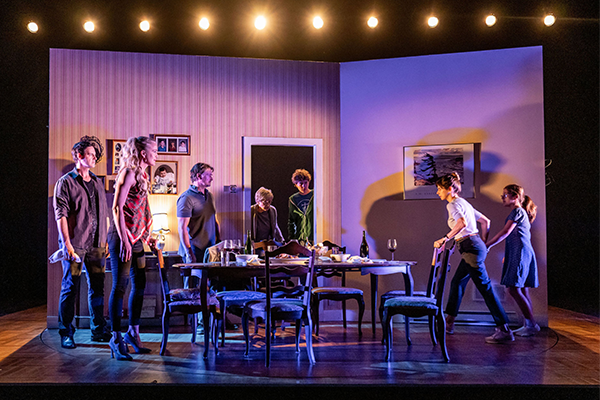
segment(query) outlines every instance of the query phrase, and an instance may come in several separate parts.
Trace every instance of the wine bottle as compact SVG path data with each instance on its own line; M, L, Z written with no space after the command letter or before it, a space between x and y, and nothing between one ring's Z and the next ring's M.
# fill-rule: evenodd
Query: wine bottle
M368 259L369 253L369 248L368 244L366 240L366 235L364 230L363 229L363 234L362 241L360 247L360 257L367 257Z
M247 254L253 254L253 246L252 244L251 233L249 229L247 232L247 237L245 245L244 253Z

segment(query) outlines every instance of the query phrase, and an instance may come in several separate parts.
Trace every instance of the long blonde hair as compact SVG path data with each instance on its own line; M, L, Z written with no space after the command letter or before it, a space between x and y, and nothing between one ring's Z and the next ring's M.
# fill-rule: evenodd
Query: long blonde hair
M142 160L141 151L144 150L148 151L148 147L155 141L146 136L140 136L138 137L132 137L128 139L123 148L123 164L122 169L129 169L134 171L137 185L140 190L147 190L149 186L147 177L144 170L142 170L141 163Z
M507 191L507 193L513 197L517 197L521 205L526 212L531 223L535 220L537 212L537 207L534 203L529 196L525 195L523 187L516 184L510 184L503 189Z

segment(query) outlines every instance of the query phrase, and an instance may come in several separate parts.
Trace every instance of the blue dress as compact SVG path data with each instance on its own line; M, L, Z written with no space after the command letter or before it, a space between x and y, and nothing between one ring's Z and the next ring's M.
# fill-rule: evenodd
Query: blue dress
M538 278L536 257L531 243L530 224L526 211L520 207L516 207L508 216L505 223L509 221L514 221L517 225L506 239L505 246L505 254L502 275L501 284L508 287L530 287L534 288L539 286Z

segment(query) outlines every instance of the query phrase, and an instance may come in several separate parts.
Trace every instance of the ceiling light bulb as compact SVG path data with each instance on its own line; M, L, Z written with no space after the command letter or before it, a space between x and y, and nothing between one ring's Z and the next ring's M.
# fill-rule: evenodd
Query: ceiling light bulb
M375 28L378 24L378 20L377 18L372 16L373 17L370 17L367 23L370 28Z
M267 22L265 17L263 16L258 16L255 21L255 25L256 29L261 30L263 30L266 26Z
M433 28L437 26L439 23L439 21L437 17L431 16L433 17L429 17L428 22L429 27Z
M29 22L27 26L27 28L31 33L35 33L38 32L38 25L34 22Z
M543 21L546 26L551 26L555 23L556 19L552 14L549 14L545 16Z
M320 29L324 26L324 22L322 18L319 16L315 16L313 20L313 24L314 28L319 29Z
M139 24L140 30L142 30L144 32L148 32L150 28L150 24L149 21L145 20Z
M95 26L93 22L91 21L86 21L83 26L85 31L89 33L93 32L95 30Z
M204 30L206 30L208 29L210 25L208 19L204 17L199 22L199 27Z
M485 20L486 25L489 27L490 27L496 24L497 20L496 17L492 14L488 16L487 16Z

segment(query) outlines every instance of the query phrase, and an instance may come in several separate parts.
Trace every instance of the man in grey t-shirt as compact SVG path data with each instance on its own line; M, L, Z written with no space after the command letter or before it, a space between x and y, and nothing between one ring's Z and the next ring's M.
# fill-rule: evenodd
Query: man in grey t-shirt
M188 190L181 194L177 201L178 230L180 238L179 254L183 257L185 262L202 262L206 248L215 245L220 239L219 229L214 202L211 194L208 190L213 180L214 168L204 163L196 163L190 171L191 184Z

